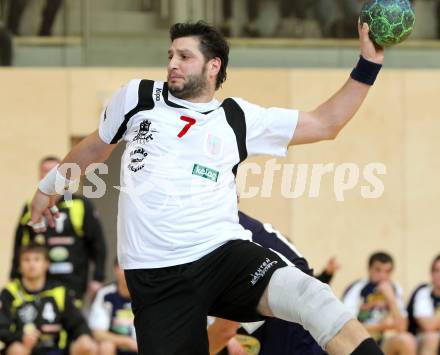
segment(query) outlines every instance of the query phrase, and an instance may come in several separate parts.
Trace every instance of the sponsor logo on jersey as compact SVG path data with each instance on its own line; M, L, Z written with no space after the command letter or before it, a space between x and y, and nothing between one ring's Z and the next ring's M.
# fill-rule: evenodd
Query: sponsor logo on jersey
M215 157L220 155L223 149L223 140L219 137L210 133L208 133L205 138L205 142L204 146L206 154L211 157Z
M217 182L219 174L219 172L209 168L202 166L198 164L194 164L192 172L192 175L196 175L201 177L212 181Z
M253 274L249 275L251 276L251 280L250 282L253 287L262 277L264 277L268 270L278 263L278 261L272 261L268 258L266 258L266 259Z
M65 236L58 236L56 237L49 237L48 242L48 243L50 246L59 245L73 245L75 241L74 238L75 237Z
M49 251L49 255L51 260L56 262L63 261L67 260L69 256L69 252L66 248L61 246L56 246L58 247L54 247Z
M29 323L33 323L36 318L37 318L38 312L35 307L31 304L27 304L22 308L18 310L18 315L21 321L26 324Z
M52 262L50 266L49 271L52 274L69 274L73 272L73 264L69 262Z
M56 318L56 315L53 304L51 303L45 303L42 313L42 318L46 320L50 323L53 323Z
M115 315L114 319L113 317L112 328L111 326L112 331L118 334L125 335L131 335L132 330L134 322L134 316L132 311L131 308L127 308L125 309L120 309L116 310ZM130 305L129 303L129 307L132 307Z
M37 234L34 238L34 242L37 244L44 245L46 242L45 236L42 234Z
M131 171L136 172L144 168L145 164L144 165L144 160L148 155L148 154L145 149L141 147L137 147L137 148L130 152L130 162L128 166L128 167Z
M61 324L42 324L40 328L42 332L47 333L57 333L61 331L63 329Z
M140 125L139 130L137 130L137 135L133 138L133 142L137 142L141 144L145 144L152 140L153 140L153 133L157 133L157 130L153 129L150 129L151 125L151 121L149 120L143 120Z
M162 89L160 88L156 88L155 92L154 96L155 94L155 99L156 101L160 101L161 97Z
M144 145L150 142L154 139L153 133L157 133L158 131L154 129L151 129L151 124L152 124L150 120L143 120L141 123L139 129L135 132L137 133L131 143L135 145L129 154L130 163L128 164L128 168L133 172L137 172L145 167L144 159L148 156L148 152L146 150L142 145Z

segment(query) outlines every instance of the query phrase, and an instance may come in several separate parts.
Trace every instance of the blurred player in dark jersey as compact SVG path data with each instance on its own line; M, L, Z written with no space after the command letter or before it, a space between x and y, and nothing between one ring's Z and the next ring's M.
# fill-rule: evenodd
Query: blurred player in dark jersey
M440 255L437 255L431 263L431 282L420 285L414 290L411 296L407 307L409 324L409 331L413 334L417 336L418 342L418 350L420 355L435 355L439 354L440 346Z
M74 305L74 301L65 286L56 283L47 279L46 275L49 265L47 250L43 245L31 244L20 249L18 258L22 276L8 283L1 293L0 326L0 340L6 344L6 355L56 355L61 354L88 355L97 354L97 345L91 337L89 328L79 309Z
M121 355L136 355L138 350L136 340L136 336L134 328L134 317L131 306L131 300L124 274L116 260L114 266L114 270L116 277L116 282L106 285L98 291L90 310L89 319L89 325L94 335L95 339L99 341L99 350L100 354L110 355L114 354Z

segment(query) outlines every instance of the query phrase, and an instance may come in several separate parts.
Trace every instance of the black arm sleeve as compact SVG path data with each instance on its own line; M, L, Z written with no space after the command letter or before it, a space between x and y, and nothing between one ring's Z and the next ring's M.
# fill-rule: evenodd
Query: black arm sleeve
M320 274L315 277L322 282L327 284L331 284L330 283L333 277L333 274L327 273L326 270L323 270Z
M93 279L100 282L104 281L105 275L106 245L101 224L97 216L94 208L90 201L84 198L85 211L84 220L84 234L89 259L93 260L94 264L94 268Z
M26 204L23 209L21 216L20 216L16 230L14 243L13 256L11 268L10 273L10 278L11 280L19 277L19 265L18 254L19 250L22 245L23 237L25 233L29 233L29 227L26 225L30 218L25 218L28 213L28 205Z
M91 333L86 321L80 310L74 305L74 301L73 297L66 292L65 307L62 317L63 328L67 331L69 338L73 341L82 335L90 335Z
M22 341L23 334L21 329L12 331L11 327L13 323L12 314L11 312L13 299L12 295L6 290L2 290L0 297L1 302L0 315L0 340L6 344L7 346L16 341Z

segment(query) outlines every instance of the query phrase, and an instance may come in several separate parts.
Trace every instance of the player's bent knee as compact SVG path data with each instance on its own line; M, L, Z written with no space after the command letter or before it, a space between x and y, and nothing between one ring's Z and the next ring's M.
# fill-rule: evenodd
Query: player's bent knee
M90 336L86 335L83 335L73 342L71 347L70 352L72 355L83 354L92 355L97 354L98 348L95 342Z
M439 347L440 339L440 335L438 332L432 331L434 332L425 332L420 335L420 344L423 349L431 349L431 350L434 354L435 352Z
M19 342L14 342L7 348L6 353L6 355L25 355L29 354L29 351L25 348L23 344Z
M399 334L400 341L402 345L405 349L414 349L414 351L417 347L417 343L416 339L413 334L412 334L408 332L404 332Z
M440 340L440 335L438 332L432 331L430 332L423 332L420 337L421 337L421 340L424 341L431 343L431 342L435 343Z
M392 353L396 352L413 353L415 354L417 349L417 343L415 337L410 333L406 332L402 332L394 335L384 341L383 348L385 353Z
M296 268L291 266L277 269L272 276L268 288L268 305L273 315L278 318L298 323L308 330L321 347L325 348L327 344L353 316L337 298L332 293L329 286L302 272Z
M102 341L98 343L98 354L101 355L115 355L117 350L116 344L110 341Z

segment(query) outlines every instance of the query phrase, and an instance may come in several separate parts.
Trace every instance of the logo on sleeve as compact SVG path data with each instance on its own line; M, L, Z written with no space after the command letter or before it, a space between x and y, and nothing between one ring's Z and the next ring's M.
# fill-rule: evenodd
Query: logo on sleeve
M212 181L217 182L219 174L219 172L209 168L202 166L198 164L194 164L192 172L192 175L196 175L201 177Z

